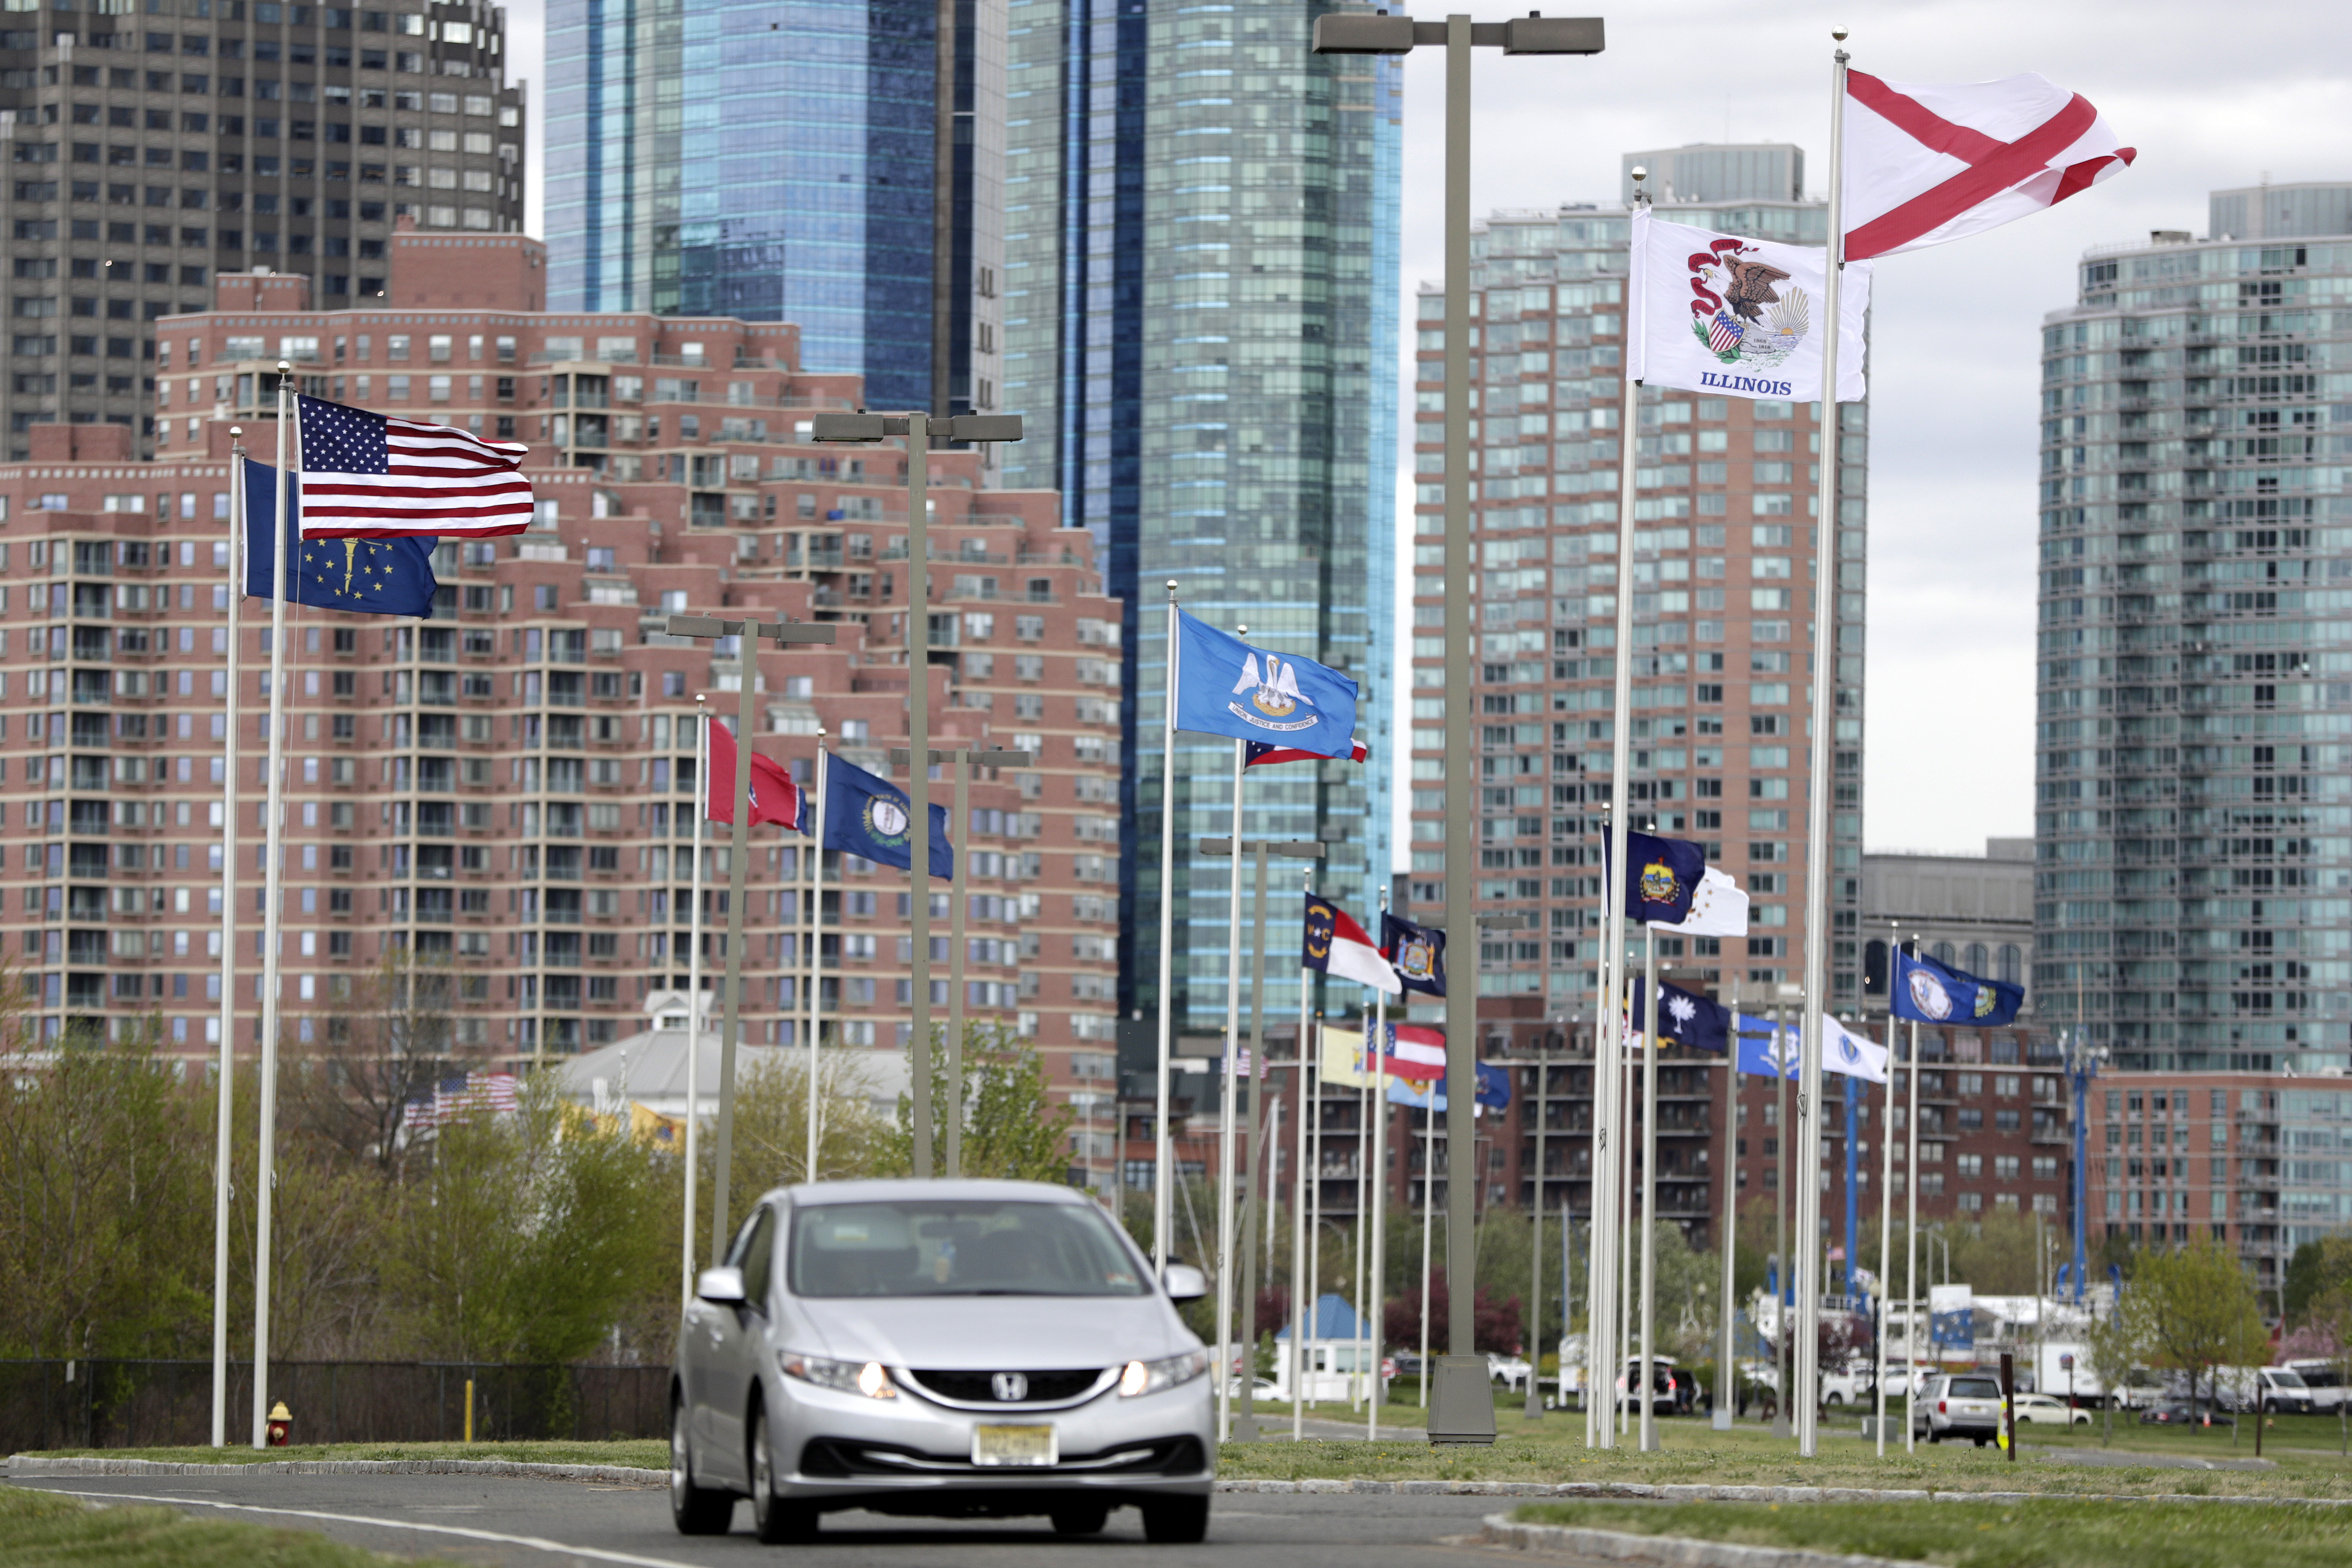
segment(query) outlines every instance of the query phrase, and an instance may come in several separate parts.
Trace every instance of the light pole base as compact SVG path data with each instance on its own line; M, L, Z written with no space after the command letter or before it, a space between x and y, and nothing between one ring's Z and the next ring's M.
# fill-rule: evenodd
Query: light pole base
M1252 1409L1234 1413L1231 1424L1231 1440L1236 1442L1256 1442L1261 1440L1258 1419Z
M1719 1402L1712 1413L1712 1429L1717 1431L1729 1431L1733 1428L1734 1412L1729 1406Z
M1428 1441L1433 1446L1454 1445L1491 1446L1497 1437L1490 1367L1485 1355L1444 1355L1437 1358L1427 1424Z

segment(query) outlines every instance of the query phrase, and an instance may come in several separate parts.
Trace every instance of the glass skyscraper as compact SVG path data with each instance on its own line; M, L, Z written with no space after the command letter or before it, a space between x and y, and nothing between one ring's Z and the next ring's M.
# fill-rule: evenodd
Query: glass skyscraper
M1365 688L1359 725L1372 763L1296 763L1252 774L1246 835L1331 839L1318 881L1368 922L1388 869L1391 632L1400 115L1395 60L1310 53L1312 17L1328 5L1254 0L1214 5L1134 0L1015 0L1010 8L1005 201L1005 406L1027 415L1030 438L1002 455L1006 484L1060 488L1067 519L1097 532L1111 590L1127 601L1125 773L1130 822L1123 875L1129 931L1158 929L1165 582L1176 580L1186 607L1227 629L1244 622L1254 641L1341 668ZM1191 855L1192 840L1229 830L1231 744L1200 738L1181 744L1176 771L1178 1012L1194 1026L1218 1022L1223 1004L1226 870ZM1129 952L1123 1004L1148 1012L1158 1005L1152 954Z
M636 310L795 322L810 371L861 373L874 406L948 412L997 407L998 215L1003 163L1003 0L958 0L950 30L929 0L792 0L782 5L729 0L551 0L548 13L550 309L558 312Z
M2046 317L2042 349L2035 993L2045 1020L2085 1024L2126 1068L2167 1071L2326 1071L2352 1066L2352 598L2342 585L2352 544L2352 184L2227 190L2212 195L2207 239L2168 230L2084 257L2077 305Z

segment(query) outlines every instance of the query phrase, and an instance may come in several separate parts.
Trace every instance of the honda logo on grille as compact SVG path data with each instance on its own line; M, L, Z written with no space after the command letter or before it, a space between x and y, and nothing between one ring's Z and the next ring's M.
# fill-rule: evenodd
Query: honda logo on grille
M1001 1372L992 1374L991 1384L994 1398L1000 1402L1020 1402L1027 1399L1029 1384L1025 1374L1018 1372Z

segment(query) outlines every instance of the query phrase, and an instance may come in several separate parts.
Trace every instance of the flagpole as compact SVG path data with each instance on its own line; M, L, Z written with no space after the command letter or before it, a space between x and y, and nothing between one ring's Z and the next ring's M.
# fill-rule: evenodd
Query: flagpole
M1274 1200L1273 1180L1269 1173L1262 1223L1259 1216L1258 1172L1267 1152L1266 1137L1278 1135L1278 1104L1272 1133L1267 1131L1264 1105L1270 1079L1265 1053L1265 990L1269 919L1267 890L1269 845L1262 838L1255 847L1255 895L1257 931L1254 955L1251 1004L1252 1036L1247 1058L1251 1107L1247 1142L1249 1154L1243 1180L1244 1195L1236 1246L1242 1260L1240 1288L1240 1343L1245 1359L1244 1412L1235 1419L1233 1435L1236 1440L1256 1441L1259 1436L1255 1409L1255 1348L1257 1333L1256 1302L1257 1229L1264 1223L1268 1243L1266 1268L1271 1273ZM1239 841L1235 840L1235 877L1239 877Z
M702 1010L702 874L704 826L711 788L709 726L711 721L703 694L696 694L697 798L692 802L688 1031L685 1165L685 1190L681 1239L684 1300L694 1300L694 1256L697 1224L699 1100L698 1063Z
M1436 1122L1435 1090L1424 1083L1424 1163L1421 1268L1420 1356L1421 1399L1425 1419L1429 1400L1429 1342L1432 1275L1432 1241L1434 1219L1434 1133Z
M1230 1440L1232 1425L1232 1377L1234 1202L1235 1100L1240 1089L1237 1077L1242 936L1242 846L1245 742L1233 739L1233 772L1231 805L1227 991L1216 1180L1218 1237L1216 1336L1219 1375L1217 1406L1220 1441ZM1248 627L1241 626L1236 631L1245 638Z
M970 830L969 786L972 755L968 744L951 750L953 812L949 840L953 858L950 883L950 1015L946 1045L948 1097L943 1140L946 1173L952 1180L962 1175L962 1133L966 1102L965 1068L963 1047L966 1021L965 964L966 959L965 857L953 847L958 837Z
M1887 1304L1887 1285L1891 1271L1891 1182L1893 1157L1894 1079L1893 1076L1894 1036L1890 989L1890 1005L1887 1076L1882 1110L1881 1247L1877 1293L1880 1300L1880 1326L1875 1379L1877 1390L1875 1428L1878 1456L1883 1458L1885 1451L1885 1413L1886 1329L1892 1324Z
M1373 1070L1371 1178L1370 1320L1368 1328L1368 1357L1370 1367L1370 1395L1368 1401L1368 1440L1378 1440L1377 1416L1384 1391L1380 1381L1385 1289L1385 1230L1386 1163L1385 1132L1390 1115L1386 1095L1390 1055L1386 1013L1386 992L1375 990L1375 1028L1367 1054ZM1379 894L1379 930L1384 939L1389 901L1388 889L1382 888Z
M1587 1448L1614 1447L1608 1415L1600 1403L1601 1384L1595 1381L1610 1342L1609 1297L1613 1285L1609 1237L1613 1219L1613 1150L1610 1132L1614 1118L1612 1096L1617 1027L1612 959L1608 942L1613 875L1603 875L1601 889L1602 950L1599 957L1592 1079L1594 1104L1588 1190L1586 1383L1585 1418ZM1604 843L1610 830L1604 819ZM1604 804L1604 818L1612 814Z
M1310 973L1301 962L1298 1031L1299 1109L1297 1134L1297 1170L1295 1180L1291 1283L1292 1304L1290 1342L1293 1442L1303 1441L1304 1382L1307 1362L1306 1352L1307 1302L1306 1289L1308 1169L1311 1161L1310 1132L1316 1119L1310 1077L1313 1069L1309 1033ZM1302 894L1312 896L1312 865L1302 870ZM1162 973L1167 972L1167 943L1162 941ZM1172 627L1170 640L1172 656L1174 642Z
M1168 579L1165 625L1166 676L1162 730L1161 822L1159 891L1158 1037L1156 1075L1153 1253L1155 1276L1164 1277L1172 1226L1173 1152L1171 1125L1171 1061L1172 1047L1173 917L1176 823L1173 773L1176 728L1175 720L1181 639L1176 580Z
M1716 1401L1722 1416L1710 1424L1717 1430L1730 1430L1736 1417L1735 1268L1736 1264L1738 1115L1740 1083L1739 1060L1739 983L1736 978L1731 984L1731 1035L1727 1054L1727 1079L1724 1141L1720 1179L1724 1183L1720 1321L1720 1351Z
M1633 1296L1638 1256L1635 1237L1637 1186L1634 1169L1634 1153L1638 1144L1630 1126L1634 1105L1634 1078L1638 1066L1627 1049L1619 1079L1617 1105L1622 1127L1618 1157L1618 1227L1614 1248L1618 1271L1615 1328L1617 1364L1628 1383L1627 1398L1618 1400L1616 1416L1618 1436L1627 1436L1633 1420L1631 1404L1633 1339L1636 1308ZM1629 1023L1633 988L1639 981L1621 974L1628 1002L1626 1016Z
M824 726L817 727L817 747L814 772L815 794L811 847L807 849L813 900L807 925L806 976L808 1105L807 1111L805 1180L813 1183L820 1179L821 1124L821 1098L819 1090L821 1019L820 1013L823 856L824 849L827 765Z
M1311 1021L1316 1063L1315 1092L1309 1104L1310 1181L1307 1215L1307 1288L1309 1320L1319 1334L1321 1207L1323 1200L1321 1158L1323 1137L1320 1110L1322 1096L1328 1088L1327 1077L1320 1069L1320 1054L1325 1026L1318 1011ZM1302 971L1302 986L1309 984L1309 977Z
M231 1203L232 1199L234 1042L237 869L237 813L241 760L241 602L247 589L246 459L242 426L232 426L230 582L226 604L227 668L222 822L222 887L216 1125L211 1447L226 1447L227 1410Z
M1910 1414L1919 1384L1919 1302L1917 1285L1918 1107L1919 1084L1918 1025L1916 1019L1910 1022L1909 1033L1906 1134L1906 1454L1916 1452L1916 1437ZM1892 999L1894 963L1890 953L1889 991Z
M1366 1331L1363 1317L1368 1237L1365 1225L1368 1209L1366 1182L1369 1171L1365 1144L1368 1107L1367 1086L1359 1081L1359 1122L1356 1130L1354 1163L1358 1166L1354 1194L1354 1256L1351 1266L1356 1321L1349 1337L1351 1356L1360 1362L1350 1372L1350 1389L1357 1387L1363 1370L1360 1355L1365 1347Z
M1662 1026L1657 978L1658 937L1654 926L1644 924L1645 946L1643 1055L1642 1230L1640 1239L1641 1276L1640 1315L1641 1361L1641 1452L1655 1451L1658 1447L1653 1396L1654 1357L1654 1322L1658 1068Z
M281 1010L278 993L281 928L286 643L286 608L291 583L291 540L299 535L299 487L287 459L291 418L291 362L280 360L277 416L278 496L272 558L271 646L266 758L263 989L259 1072L259 1136L256 1196L257 1229L252 1445L257 1449L267 1446L268 1390L278 1039ZM300 462L299 437L296 438L293 462Z
M741 986L751 807L751 761L758 679L759 622L748 613L738 629L739 705L734 743L735 767L731 787L732 815L729 871L730 899L723 1023L720 1048L717 1141L712 1215L711 1265L719 1265L728 1243L736 1066L741 1020ZM698 821L697 866L700 863Z
M1818 1372L1817 1330L1822 1286L1817 1246L1821 1193L1812 1173L1818 1169L1822 1133L1822 1019L1827 1006L1826 977L1835 647L1837 498L1843 239L1843 143L1848 54L1842 47L1833 53L1822 395L1815 429L1821 445L1814 552L1813 647L1807 842L1801 1081L1799 1098L1800 1142L1797 1377L1807 1396L1797 1408L1801 1456L1816 1457L1819 1439L1818 1410L1812 1396ZM1832 35L1842 44L1847 29L1839 26Z
M1629 376L1622 384L1620 411L1620 475L1617 584L1613 669L1612 734L1609 859L1605 881L1625 879L1630 820L1632 624L1636 472L1635 461L1640 383ZM1622 969L1625 931L1622 890L1612 888L1604 908L1604 944L1612 971L1612 1005L1609 1009L1609 1033L1617 1034L1614 992ZM1622 1251L1622 1234L1613 1225L1608 1248L1609 1268L1614 1276ZM1623 1044L1621 1037L1611 1041L1608 1068L1614 1074ZM1636 207L1648 205L1643 173L1634 175ZM1622 1122L1622 1100L1611 1105L1612 1119ZM1613 1441L1604 1436L1603 1447L1614 1447ZM1619 1126L1621 1150L1627 1143Z

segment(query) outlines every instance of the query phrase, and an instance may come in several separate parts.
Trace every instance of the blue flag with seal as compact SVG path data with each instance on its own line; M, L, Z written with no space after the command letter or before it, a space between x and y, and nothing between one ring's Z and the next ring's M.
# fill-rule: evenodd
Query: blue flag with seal
M1801 1032L1793 1026L1783 1026L1776 1058L1773 1026L1769 1018L1742 1014L1737 1016L1738 1070L1745 1074L1796 1079L1801 1076Z
M906 793L886 780L835 755L827 759L825 814L822 847L903 869L911 869L911 804ZM949 840L949 820L945 806L930 805L929 871L933 878L952 879L955 851Z
M1395 914L1383 911L1384 954L1392 964L1404 989L1440 997L1445 996L1445 933L1440 930L1424 927Z
M437 582L430 563L437 538L403 536L384 539L327 538L295 541L294 604L367 614L431 617ZM264 599L274 597L279 472L248 458L245 460L247 553L245 593Z
M1679 925L1686 920L1706 868L1704 850L1697 844L1628 830L1627 837L1628 866L1623 885L1625 917L1632 921ZM1612 836L1603 833L1604 861L1612 845Z
M1316 662L1255 647L1180 610L1174 719L1178 729L1265 742L1328 758L1350 758L1360 689L1355 681Z
M1999 1026L2011 1022L2024 1001L2024 989L2014 983L1985 980L1952 967L1924 954L1915 958L1894 949L1893 1012L1895 1017L1921 1022L1979 1027Z

